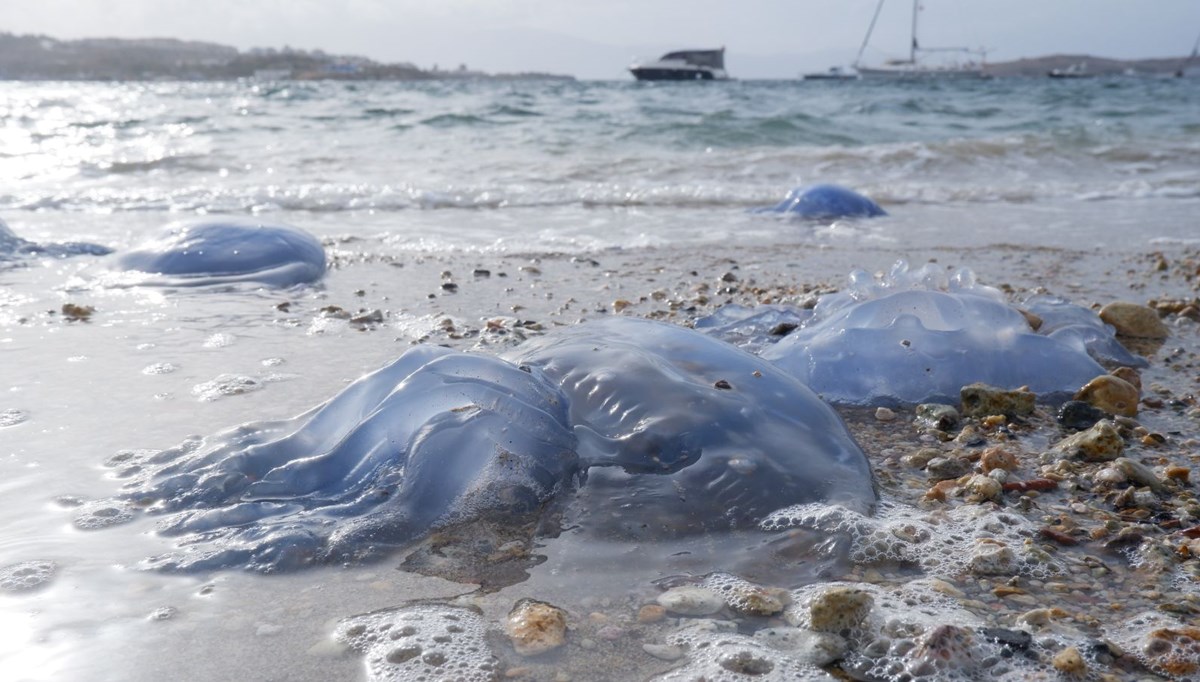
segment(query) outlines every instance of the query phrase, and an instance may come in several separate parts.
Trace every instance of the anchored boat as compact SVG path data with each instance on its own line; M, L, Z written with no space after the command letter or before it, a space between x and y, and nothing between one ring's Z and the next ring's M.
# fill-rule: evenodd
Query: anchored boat
M724 47L713 50L685 50L669 52L653 62L632 65L629 70L637 80L656 81L728 80L724 65Z

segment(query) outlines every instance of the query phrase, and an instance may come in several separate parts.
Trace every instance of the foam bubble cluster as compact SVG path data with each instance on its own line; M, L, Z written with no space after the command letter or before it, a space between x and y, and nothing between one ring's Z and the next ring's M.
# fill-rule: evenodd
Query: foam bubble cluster
M799 629L812 627L808 609L827 592L844 589L863 592L870 597L871 610L858 626L846 632L850 645L839 666L854 679L887 680L931 679L950 682L967 682L984 678L1016 682L1044 676L1043 654L1062 645L1060 638L1036 639L1025 631L985 627L981 620L940 593L927 578L896 586L883 586L861 583L827 583L806 586L793 591L794 605L784 617Z
M431 680L461 680L465 682L489 682L497 677L498 661L485 640L486 624L480 615L466 608L428 604L353 617L340 622L335 629L334 638L364 655L369 680L381 682L413 682Z
M1200 670L1200 628L1160 613L1148 612L1134 616L1107 628L1105 634L1119 644L1128 654L1133 656L1149 669L1175 680L1192 680Z
M0 568L0 591L9 592L22 592L32 590L42 586L52 579L57 569L57 565L54 561L35 560L10 565Z
M831 682L836 679L817 667L797 660L751 637L735 633L710 633L699 630L684 630L672 636L669 642L688 651L687 663L653 678L664 682L704 680L712 682L738 682L748 679L781 680L795 680L799 682Z
M120 500L100 500L86 503L79 507L73 521L74 525L81 530L96 530L129 522L133 517L133 511L129 504Z
M20 424L28 419L28 413L22 410L11 408L0 411L0 428L3 428Z
M873 518L843 507L816 503L782 509L765 518L761 525L764 530L777 531L789 528L808 528L849 540L849 559L860 565L889 563L918 565L929 576L956 576L966 572L978 575L1018 575L1042 579L1061 574L1064 569L1059 559L1038 549L1029 540L1037 536L1037 526L1021 516L978 505L962 505L931 514L898 504L882 504Z

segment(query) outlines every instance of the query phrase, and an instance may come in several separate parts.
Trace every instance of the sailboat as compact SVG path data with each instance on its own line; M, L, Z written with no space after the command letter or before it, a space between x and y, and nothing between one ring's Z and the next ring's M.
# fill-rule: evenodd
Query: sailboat
M1191 53L1179 66L1174 73L1175 77L1183 77L1187 75L1192 75L1192 70L1190 66L1197 58L1200 53L1200 37L1198 37Z
M880 66L866 66L862 64L863 54L867 47L885 1L879 0L867 32L854 63L854 67L863 78L889 78L904 79L927 78L987 78L984 68L986 60L986 50L960 47L921 47L918 41L918 19L921 9L920 0L913 0L910 49L908 59L890 59ZM932 63L927 57L932 53L958 54L962 59L946 62Z

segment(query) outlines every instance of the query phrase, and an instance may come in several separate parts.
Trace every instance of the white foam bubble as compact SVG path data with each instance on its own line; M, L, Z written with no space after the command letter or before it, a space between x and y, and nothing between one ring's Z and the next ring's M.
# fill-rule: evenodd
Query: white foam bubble
M356 651L364 654L369 680L393 682L452 679L467 682L495 680L498 662L485 640L486 625L480 614L465 608L431 604L413 606L396 610L362 615L343 620L335 629L334 637Z
M916 564L929 576L953 576L969 570L982 575L996 575L996 571L1042 579L1060 574L1064 569L1058 559L1040 550L1027 540L1036 536L1037 526L1022 516L994 509L988 505L963 505L929 513L903 504L881 504L876 516L869 517L836 505L811 503L778 510L763 520L761 525L764 530L773 531L796 527L808 528L848 538L850 542L850 559L860 565L887 563ZM1002 550L1011 553L1011 560L1005 561ZM988 563L989 556L997 561Z
M10 427L22 423L28 419L28 413L17 409L6 409L0 412L0 428Z
M198 384L192 388L192 393L203 401L212 401L224 397L244 394L263 389L264 383L259 380L245 375L223 374L210 381Z
M57 565L53 561L35 560L14 564L0 568L0 591L9 592L22 592L38 588L52 579L57 569Z
M82 530L95 530L125 523L133 519L133 511L129 504L118 500L99 500L82 504L77 511L73 522L76 527Z
M1173 679L1193 680L1200 669L1200 629L1164 614L1152 612L1145 612L1115 623L1105 628L1105 634L1125 650L1126 654L1134 657L1149 669Z
M652 679L664 681L684 681L705 680L709 682L736 682L748 679L765 680L791 680L801 682L824 682L836 679L817 667L800 661L757 640L741 634L706 632L702 629L690 628L670 636L669 643L687 650L687 663Z

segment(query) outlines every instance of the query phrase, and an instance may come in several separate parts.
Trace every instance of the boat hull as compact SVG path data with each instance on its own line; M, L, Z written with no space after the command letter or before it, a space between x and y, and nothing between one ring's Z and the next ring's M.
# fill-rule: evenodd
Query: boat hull
M877 79L914 80L936 80L940 79L955 80L988 79L990 75L978 69L894 69L859 67L858 72L862 78Z
M702 69L684 69L670 68L636 67L629 70L638 81L685 81L708 80L722 80L711 71Z

